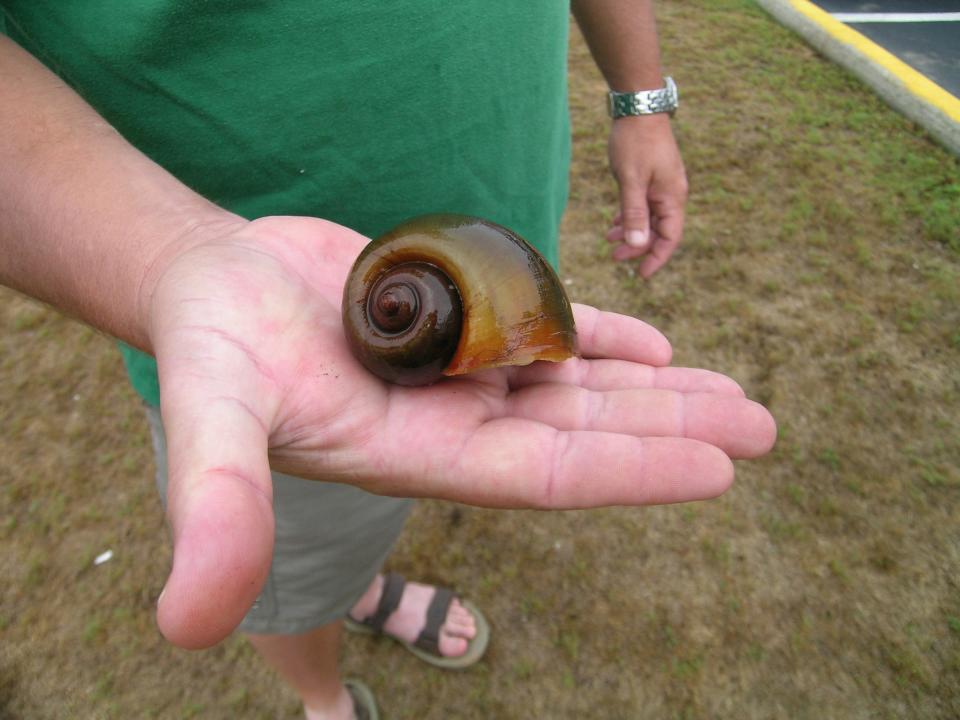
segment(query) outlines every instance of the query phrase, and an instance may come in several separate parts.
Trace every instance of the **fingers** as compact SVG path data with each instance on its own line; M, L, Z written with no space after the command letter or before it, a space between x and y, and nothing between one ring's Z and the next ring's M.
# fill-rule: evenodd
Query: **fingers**
M724 491L733 479L730 457L757 457L770 449L777 433L773 419L764 408L742 397L738 389L720 380L725 393L684 393L673 390L615 390L597 393L572 385L531 385L509 395L503 405L490 397L466 402L468 381L400 392L386 416L373 464L379 471L366 482L376 492L443 498L490 507L568 508L677 502L712 497ZM709 374L680 372L675 378L678 385L719 382Z
M641 264L640 273L644 278L648 278L660 269L671 257L681 242L684 223L684 216L682 203L678 206L672 203L664 203L663 211L657 211L656 232L656 240L653 244L648 255Z
M670 209L669 203L664 215L654 213L651 223L651 242L643 247L635 247L626 242L625 230L622 224L622 214L618 213L611 228L607 234L607 241L616 245L611 256L617 261L623 261L646 256L640 267L640 272L643 277L649 277L662 267L674 253L682 239L684 220L684 215L681 207Z
M640 176L636 178L625 177L619 181L620 198L619 227L619 241L625 242L625 247L639 254L647 252L651 243L651 220L648 205L648 184L640 179L645 176Z
M560 432L544 424L511 418L490 422L483 426L461 450L455 472L436 479L438 492L456 493L463 501L495 507L532 507L546 509L568 509L620 505L641 505L680 502L714 497L724 492L733 481L733 464L722 451L708 444L680 438L635 438L624 434L578 431Z
M734 380L719 373L693 368L658 367L632 362L616 360L572 358L562 363L541 362L513 369L510 379L511 388L515 389L538 383L565 383L597 391L650 388L675 390L681 392L706 392L743 397L745 392Z
M162 634L173 644L190 649L211 647L234 631L254 602L266 578L271 559L273 539L273 517L270 502L245 475L215 470L195 475L189 489L179 491L169 514L174 540L174 557L172 569L158 604L157 621Z
M247 405L232 397L204 392L216 388L217 381L178 371L176 360L161 365L162 409L167 436L169 473L168 514L174 545L173 566L158 605L157 620L161 631L170 642L186 648L203 648L219 642L234 630L255 600L265 580L271 563L274 530L266 429Z
M672 354L669 342L660 332L651 326L635 318L615 313L600 311L590 306L573 304L580 353L586 358L609 358L661 366L669 364Z
M641 247L632 246L626 243L622 225L614 224L605 236L608 242L615 245L612 254L613 259L617 261L622 261L641 257L647 253L650 248L650 244L645 244ZM652 242L656 242L656 234L655 230L651 236Z
M640 437L682 437L705 442L715 446L733 458L750 458L762 455L769 451L775 437L775 425L769 413L760 405L737 395L725 395L707 392L684 393L671 390L619 390L596 392L566 384L542 384L528 387L511 394L508 403L508 414L548 424L560 430L581 430L622 433Z

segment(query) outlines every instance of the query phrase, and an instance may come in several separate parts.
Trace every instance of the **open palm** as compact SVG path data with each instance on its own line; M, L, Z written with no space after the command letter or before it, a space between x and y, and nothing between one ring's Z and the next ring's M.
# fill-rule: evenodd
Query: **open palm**
M671 347L659 332L638 320L575 305L582 359L485 371L417 389L390 385L369 374L350 354L342 331L340 305L345 276L367 239L340 226L312 218L262 218L182 253L167 264L152 295L150 336L158 361L170 476L168 510L175 542L174 566L159 607L160 628L174 643L193 648L217 642L237 625L259 592L269 567L274 536L269 467L302 477L350 483L379 494L434 497L493 507L577 508L616 504L633 505L693 500L720 495L733 480L731 458L760 456L772 446L776 427L764 408L746 399L734 381L710 371L668 367Z

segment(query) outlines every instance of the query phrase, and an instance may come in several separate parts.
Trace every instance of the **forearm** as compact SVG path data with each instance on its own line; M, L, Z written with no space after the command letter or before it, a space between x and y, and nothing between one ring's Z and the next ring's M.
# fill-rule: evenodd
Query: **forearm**
M151 282L151 273L178 244L190 242L200 229L235 219L194 193L130 145L61 80L7 38L0 36L0 281L137 346L150 351L143 298Z
M662 86L662 76L652 0L572 0L573 13L597 64L612 90L627 92L654 89Z

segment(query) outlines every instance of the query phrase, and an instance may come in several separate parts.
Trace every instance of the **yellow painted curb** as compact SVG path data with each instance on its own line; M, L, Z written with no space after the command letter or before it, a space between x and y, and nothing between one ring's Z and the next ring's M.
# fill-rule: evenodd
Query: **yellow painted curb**
M890 53L861 34L834 18L828 13L807 0L788 0L794 9L815 23L836 40L854 49L896 77L909 92L928 104L937 108L956 122L960 122L960 100Z

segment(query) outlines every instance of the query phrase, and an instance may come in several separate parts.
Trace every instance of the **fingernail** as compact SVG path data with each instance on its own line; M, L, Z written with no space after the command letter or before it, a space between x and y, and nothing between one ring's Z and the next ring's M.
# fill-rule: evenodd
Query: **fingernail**
M166 588L164 588L159 595L157 599L157 607L159 607L166 590Z
M629 230L625 234L626 243L632 247L640 249L647 247L647 233L639 230Z

